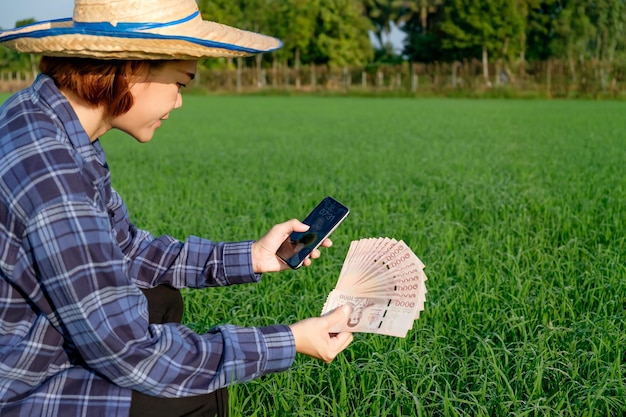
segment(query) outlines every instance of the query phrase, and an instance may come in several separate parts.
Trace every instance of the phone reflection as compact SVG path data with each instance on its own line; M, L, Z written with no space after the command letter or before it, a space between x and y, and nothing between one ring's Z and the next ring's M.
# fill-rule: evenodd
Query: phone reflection
M315 244L318 237L318 234L314 232L306 232L294 240L290 238L285 241L279 250L279 255L285 259L289 259L291 261L297 261L294 263L298 263L305 258L311 252L309 251L301 252L306 248Z

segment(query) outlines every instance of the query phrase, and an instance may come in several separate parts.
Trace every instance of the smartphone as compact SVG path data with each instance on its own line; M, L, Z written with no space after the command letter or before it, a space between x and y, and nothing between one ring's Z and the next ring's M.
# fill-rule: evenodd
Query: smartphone
M339 225L349 215L349 209L345 206L330 196L324 198L311 212L302 222L310 226L309 230L305 232L293 232L283 243L277 252L277 256L289 266L293 269L298 269L314 249L318 248L321 244Z

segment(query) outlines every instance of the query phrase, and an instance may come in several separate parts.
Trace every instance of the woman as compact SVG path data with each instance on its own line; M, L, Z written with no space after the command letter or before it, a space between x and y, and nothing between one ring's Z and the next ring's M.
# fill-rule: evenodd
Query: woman
M148 142L174 109L182 107L181 89L194 78L199 57L244 56L280 48L279 40L206 21L201 18L194 0L75 0L74 18L45 22L0 33L0 43L23 52L42 54L41 73L31 87L12 96L0 110L0 416L123 416L228 415L226 386L290 368L296 351L329 362L353 340L350 332L330 336L329 329L349 316L349 309L292 324L253 328L219 326L199 336L180 324L182 305L178 288L220 286L259 281L262 273L286 269L274 253L292 231L306 232L307 226L294 219L277 225L258 241L229 243L215 242L191 236L184 243L167 236L157 238L133 226L122 199L112 188L106 159L98 138L112 128L122 130L141 142Z

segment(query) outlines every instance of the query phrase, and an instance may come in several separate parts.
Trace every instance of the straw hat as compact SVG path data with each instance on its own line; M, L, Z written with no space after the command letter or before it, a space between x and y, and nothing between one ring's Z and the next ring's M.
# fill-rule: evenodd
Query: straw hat
M206 57L232 57L247 56L277 49L282 46L281 41L275 38L238 29L202 19L195 0L75 0L73 18L45 21L10 30L0 31L0 43L21 52L55 56L65 56L107 59L195 59Z

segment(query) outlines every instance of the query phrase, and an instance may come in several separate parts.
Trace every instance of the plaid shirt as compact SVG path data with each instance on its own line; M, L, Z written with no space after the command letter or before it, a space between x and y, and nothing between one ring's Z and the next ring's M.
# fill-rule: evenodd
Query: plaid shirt
M287 325L252 328L219 326L200 336L181 324L149 325L146 300L139 289L167 283L177 288L219 286L259 281L260 277L252 272L250 252L251 242L218 243L194 237L181 242L167 236L156 238L132 225L122 199L112 188L104 153L98 141L91 143L70 105L48 77L40 76L31 87L11 97L0 109L0 416L128 416L132 388L154 396L177 397L204 394L224 386L290 368L295 355L293 335Z

